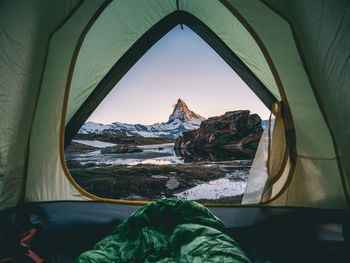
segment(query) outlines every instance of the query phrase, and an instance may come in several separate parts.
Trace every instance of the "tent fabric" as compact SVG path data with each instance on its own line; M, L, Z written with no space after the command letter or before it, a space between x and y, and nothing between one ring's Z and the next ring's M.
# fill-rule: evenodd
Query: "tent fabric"
M0 68L1 72L0 95L0 210L11 207L23 201L32 202L63 200L92 200L90 196L75 186L64 161L63 148L64 129L66 125L108 72L130 47L159 21L170 14L179 10L195 16L220 38L281 104L287 146L290 150L287 163L289 171L272 185L275 196L268 204L286 206L304 206L342 209L349 207L350 149L349 145L350 125L347 102L350 98L348 87L350 83L348 57L350 13L349 1L341 0L335 2L325 1L299 0L286 2L280 0L252 1L235 0L179 0L177 9L176 1L171 0L93 1L39 1L3 0L0 4Z
M260 202L262 198L264 187L268 178L267 167L269 140L269 132L271 121L269 121L268 126L264 131L262 135L249 173L247 184L242 200L242 204L256 204Z
M280 181L281 177L284 173L288 174L288 170L286 170L286 165L288 161L288 153L289 149L287 145L285 134L285 129L283 120L282 115L282 107L280 103L275 103L272 107L272 112L275 117L273 121L273 127L271 121L272 123L271 116L269 121L268 130L269 135L268 146L268 158L266 163L267 169L268 178L265 183L263 192L262 201L266 201L271 199L276 195L272 195L273 189L276 182Z
M33 132L30 141L30 149L28 173L26 188L26 201L33 201L56 200L74 200L89 199L84 196L69 182L64 173L59 156L60 150L59 141L60 122L62 115L62 111L64 96L64 90L60 87L65 87L67 83L71 61L79 38L86 25L99 7L102 1L85 1L75 13L52 37L51 43L47 57L46 65L46 69L43 77L38 105L32 128Z
M50 35L61 25L74 9L78 7L80 1L72 0L66 0L59 2L53 0L45 1L18 1L1 1L0 7L0 124L0 209L14 206L23 200L25 180L28 156L28 140L31 133L31 128L36 106L36 102L40 89L41 76L45 65L46 54L48 47Z
M303 67L299 67L302 63L289 25L285 20L263 3L259 1L252 3L241 1L239 5L235 5L241 14L249 20L268 50L274 63L290 106L294 124L296 136L296 146L298 158L303 158L303 164L307 164L311 168L314 174L319 171L318 166L324 162L328 162L327 166L329 170L318 173L313 184L327 184L329 173L340 178L339 171L336 167L336 160L331 138L328 130L314 96L307 76ZM334 195L331 199L325 198L321 198L326 196L314 194L320 198L308 201L326 205L329 200L334 200L334 196L339 196L337 204L341 207L345 207L346 205L342 187L340 180L334 180L329 196ZM297 161L292 183L291 187L288 187L288 193L293 188L296 178L310 178L306 170L297 168L302 163ZM298 192L298 200L302 199L307 200L309 196L307 192L304 192L299 189L292 192ZM298 205L298 202L290 201L290 205ZM275 41L275 35L279 35L279 41ZM273 28L274 30L266 30L266 28Z
M267 4L287 20L288 20L293 30L294 36L303 59L303 63L309 78L313 91L333 138L333 145L338 153L338 161L343 174L342 179L346 188L348 193L350 188L350 156L349 152L350 146L350 127L349 129L350 118L349 114L345 114L348 108L347 105L350 100L350 93L349 89L350 81L350 64L348 64L350 39L350 13L349 2L345 0L333 1L319 1L317 4L313 1L307 1L299 0L286 3L285 1L273 0L267 0ZM305 157L301 162L306 162Z
M194 202L175 199L164 199L142 207L121 223L112 231L112 233L96 244L92 250L85 252L77 258L76 263L93 263L98 262L103 263L116 262L160 262L158 263L175 262L250 262L250 261L234 240L223 232L225 228L222 222L216 217L206 208Z

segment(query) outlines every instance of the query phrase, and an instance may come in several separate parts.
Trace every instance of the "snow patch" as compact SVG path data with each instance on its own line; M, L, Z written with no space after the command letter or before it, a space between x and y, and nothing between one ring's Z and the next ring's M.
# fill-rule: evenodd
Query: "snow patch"
M94 140L95 141L83 140L71 140L74 142L86 145L95 147L99 148L103 148L111 146L115 146L116 144L105 142Z

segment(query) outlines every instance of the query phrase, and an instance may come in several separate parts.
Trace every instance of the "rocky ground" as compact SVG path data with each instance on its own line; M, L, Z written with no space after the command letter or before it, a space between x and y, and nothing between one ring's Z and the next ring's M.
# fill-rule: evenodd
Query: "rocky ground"
M180 165L143 165L129 166L121 165L117 166L92 168L86 167L82 168L70 169L72 175L79 185L87 191L95 195L106 198L134 200L155 200L166 197L174 197L175 194L194 187L202 183L212 181L216 179L224 177L238 169L244 172L234 180L240 180L245 181L251 165L251 161L228 161L230 162L206 163L195 163ZM222 198L222 203L239 203L242 196L235 196L231 197L226 197ZM197 200L206 203L214 202L212 200ZM215 200L215 204L221 200Z

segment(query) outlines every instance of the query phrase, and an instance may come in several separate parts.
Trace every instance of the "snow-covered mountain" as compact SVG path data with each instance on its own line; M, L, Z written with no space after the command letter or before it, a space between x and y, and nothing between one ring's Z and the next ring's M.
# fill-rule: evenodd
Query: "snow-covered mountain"
M205 118L189 110L186 104L182 99L178 99L173 111L169 118L168 122L158 123L151 125L133 124L129 124L117 122L110 124L101 124L92 122L88 122L84 124L81 128L78 133L81 134L122 134L130 136L157 137L163 137L176 138L183 132L193 130L199 128L200 124Z
M196 123L200 124L205 119L204 117L189 110L185 102L180 98L176 101L178 102L174 105L173 104L174 109L172 113L169 117L168 123L172 122L176 120L179 120L183 122L187 122Z

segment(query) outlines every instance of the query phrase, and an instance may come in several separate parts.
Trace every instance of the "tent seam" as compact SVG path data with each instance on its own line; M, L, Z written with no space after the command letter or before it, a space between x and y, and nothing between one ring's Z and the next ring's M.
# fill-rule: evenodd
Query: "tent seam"
M331 129L327 115L322 106L323 106L319 96L317 92L309 70L307 66L306 61L297 37L296 32L290 20L284 15L264 0L261 0L263 4L282 18L287 22L292 32L293 38L303 66L305 72L309 81L310 86L313 93L319 109L328 129L330 136L332 140L334 152L335 152L337 165L341 179L342 185L348 208L350 208L350 199L347 187L347 185L344 173L338 148L332 129Z
M44 61L40 76L39 85L39 86L36 98L32 117L30 129L28 137L26 160L25 161L25 170L24 174L23 187L24 189L21 198L23 202L25 200L26 192L26 187L29 169L30 153L30 144L33 127L33 125L37 110L43 81L50 48L52 36L63 27L66 22L74 15L81 6L85 0L80 0L76 5L63 20L49 35L49 37L46 45L46 49L44 57Z
M302 155L298 154L297 157L305 159L316 160L336 160L337 158L336 156L332 157L317 157Z

